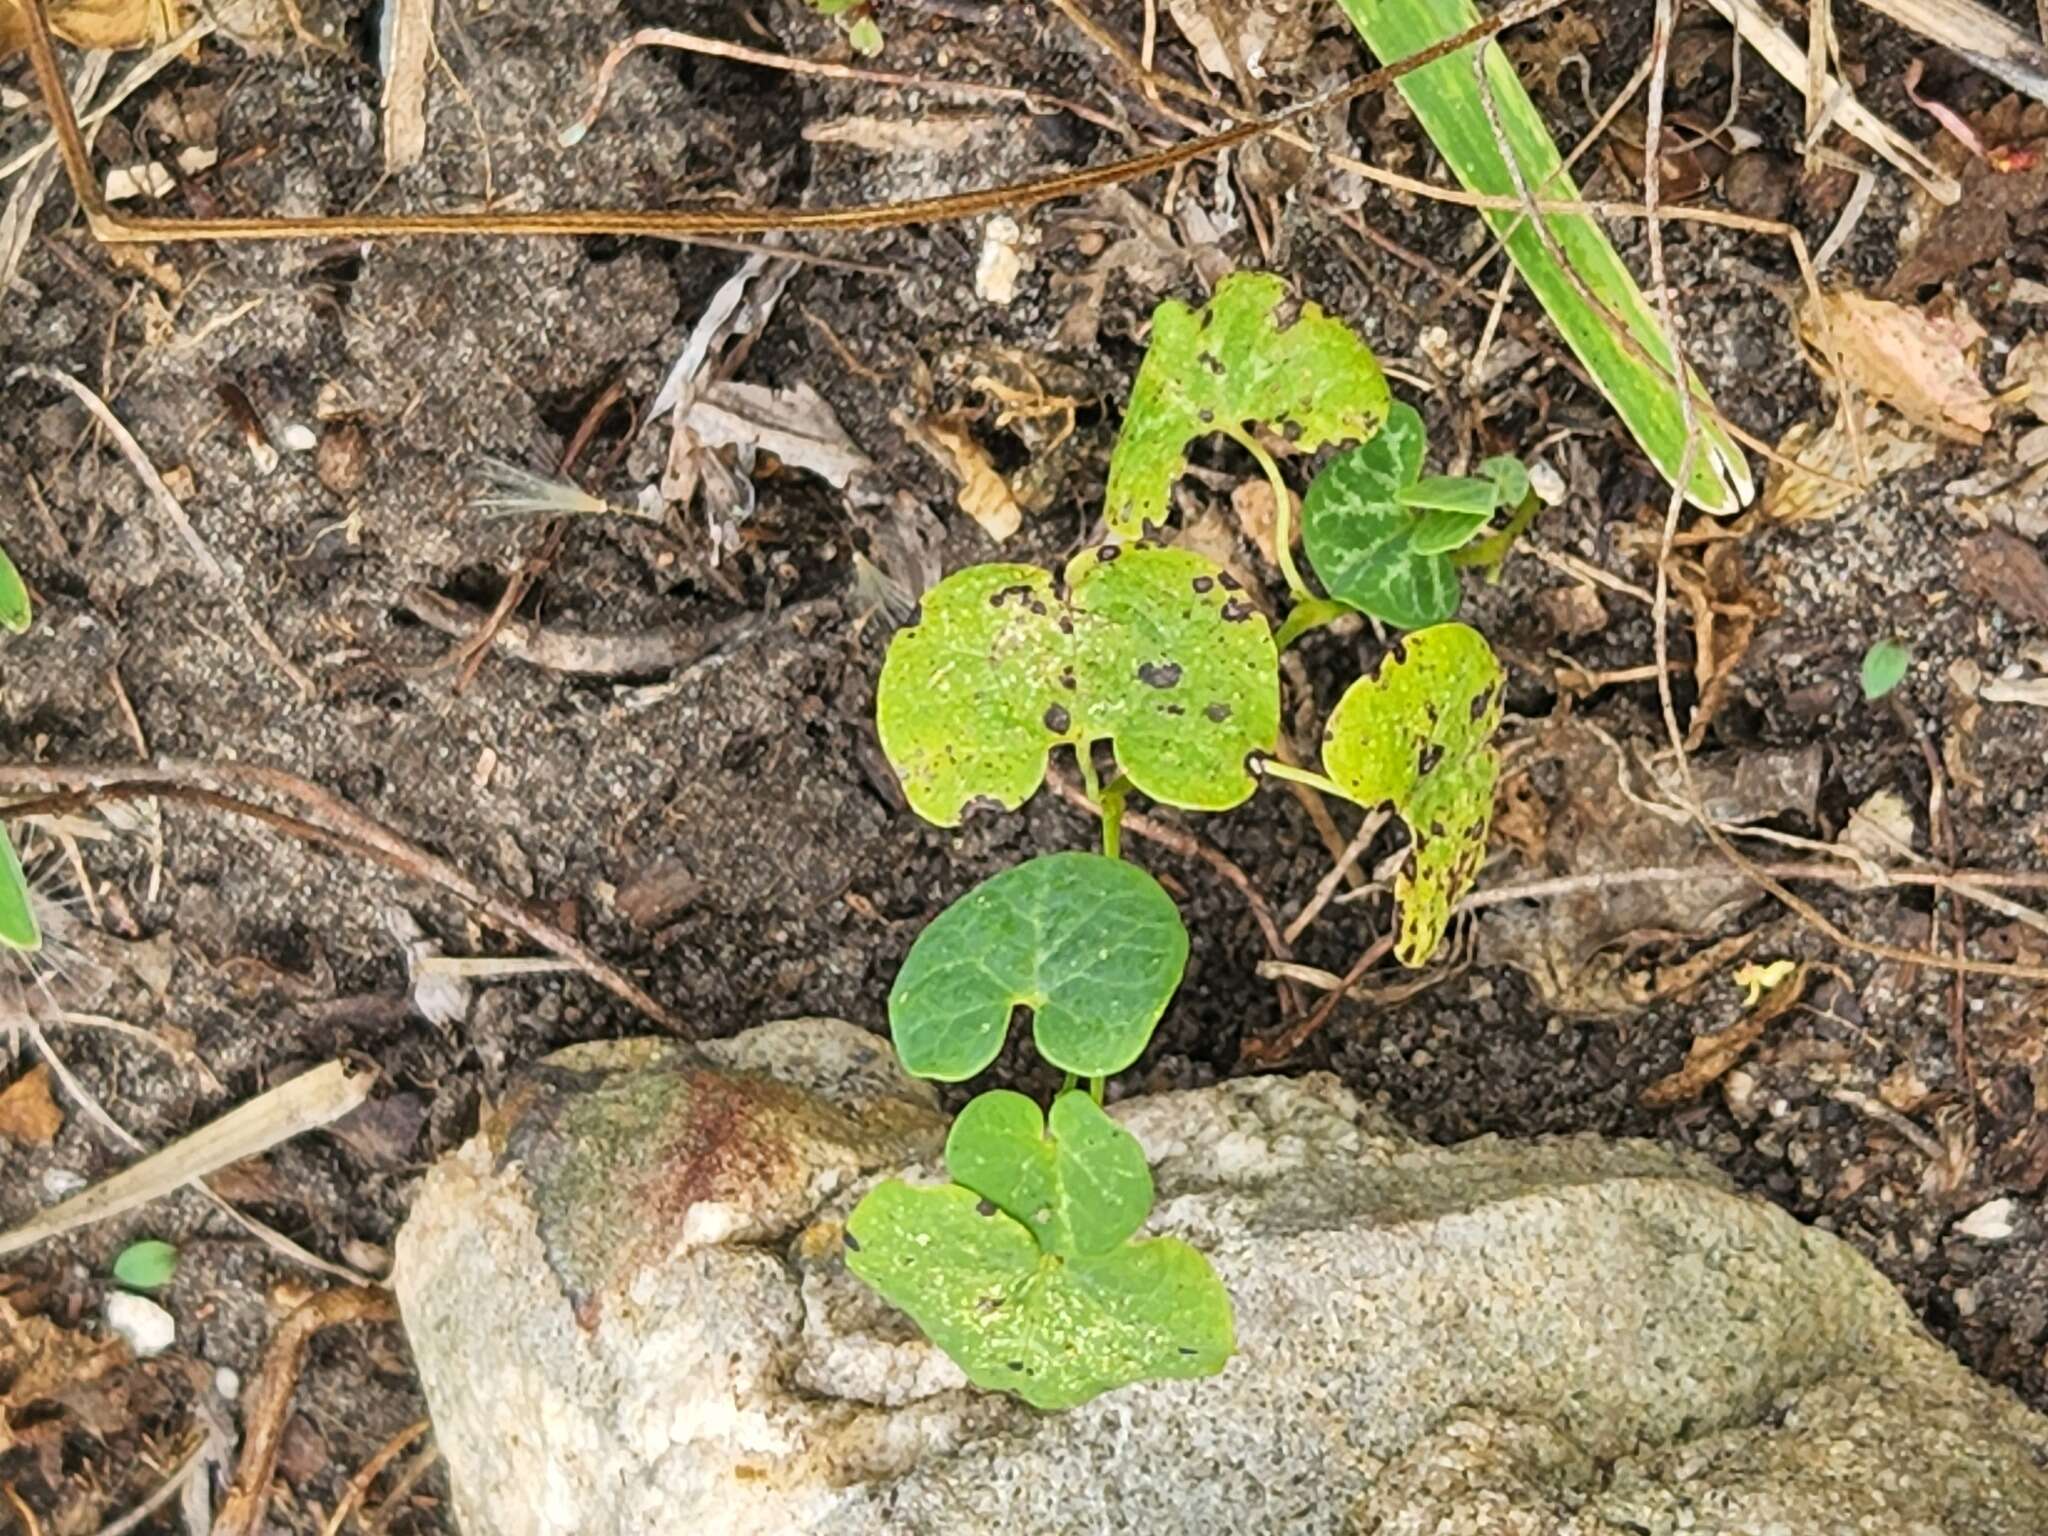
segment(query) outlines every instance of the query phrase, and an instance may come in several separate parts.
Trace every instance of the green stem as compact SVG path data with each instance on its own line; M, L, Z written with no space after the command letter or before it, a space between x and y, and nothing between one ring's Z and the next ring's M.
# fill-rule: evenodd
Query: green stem
M1096 1105L1100 1106L1103 1102L1106 1082L1104 1078L1096 1077L1089 1079L1089 1091Z
M1350 606L1334 599L1322 598L1309 598L1299 602L1291 609L1274 637L1276 649L1283 652L1298 639L1354 611Z
M1085 793L1092 803L1100 804L1102 789L1098 773L1092 757L1092 743L1081 742L1075 744L1073 749Z
M1304 784L1326 795L1345 800L1351 799L1334 781L1322 774L1269 757L1259 760L1257 771L1260 775Z
M1101 812L1103 854L1110 858L1121 858L1121 824L1128 794L1132 786L1128 776L1120 775L1102 790L1097 803Z
M1307 601L1313 598L1295 563L1292 548L1292 495L1275 460L1251 432L1238 428L1228 434L1251 454L1269 482L1275 498L1274 534L1274 551L1276 560L1289 589L1298 600Z
M1507 525L1499 532L1452 554L1451 561L1459 568L1483 567L1489 584L1498 580L1502 565L1514 545L1530 526L1541 509L1541 501L1532 493L1528 494Z
M1063 1083L1059 1093L1064 1094L1073 1090L1079 1082L1078 1074L1068 1071L1064 1076Z

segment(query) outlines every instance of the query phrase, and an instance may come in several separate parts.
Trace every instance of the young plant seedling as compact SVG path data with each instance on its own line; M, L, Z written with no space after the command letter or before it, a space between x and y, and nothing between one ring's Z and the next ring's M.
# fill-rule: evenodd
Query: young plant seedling
M811 5L821 15L836 19L853 49L862 56L871 57L881 53L884 43L883 34L874 18L871 0L810 0Z
M890 992L889 1027L904 1068L929 1080L965 1081L994 1064L1019 1008L1030 1011L1036 1051L1067 1078L1047 1117L1023 1095L998 1089L968 1102L947 1139L945 1186L886 1181L867 1193L846 1222L848 1269L912 1317L976 1384L1058 1409L1132 1382L1211 1375L1228 1361L1234 1332L1229 1298L1201 1254L1172 1238L1136 1239L1155 1195L1141 1147L1100 1108L1105 1079L1138 1061L1181 982L1190 944L1174 902L1154 878L1119 858L1119 817L1132 792L1188 810L1226 810L1247 799L1263 776L1295 777L1368 806L1391 802L1410 826L1415 853L1397 888L1402 963L1425 963L1482 858L1498 762L1489 742L1501 719L1502 672L1482 638L1464 625L1426 626L1340 702L1325 740L1326 777L1279 763L1279 652L1264 616L1233 579L1203 556L1136 542L1083 551L1058 580L1038 567L997 563L956 572L924 595L920 621L893 638L876 693L880 741L916 812L949 827L979 804L1014 810L1041 788L1052 749L1071 748L1102 819L1103 851L1044 854L980 883L937 917L915 941ZM1421 479L1421 419L1394 406L1390 440L1374 439L1391 405L1372 352L1342 324L1308 305L1291 325L1278 319L1285 286L1269 275L1237 274L1201 312L1162 305L1111 467L1109 526L1127 536L1162 521L1189 442L1214 430L1234 437L1263 464L1284 507L1287 491L1254 426L1290 433L1301 446L1366 439L1345 461L1385 467L1367 493L1398 526L1401 560L1438 560L1467 545L1501 507L1529 501L1527 477L1513 460L1488 461L1485 477ZM1111 747L1118 771L1105 787L1094 756ZM1299 614L1316 609L1289 563Z
M1316 574L1336 602L1402 629L1420 629L1448 621L1458 609L1461 592L1455 554L1473 543L1502 508L1516 515L1504 537L1517 535L1535 506L1526 469L1510 456L1485 460L1479 477L1423 476L1426 428L1416 409L1395 401L1378 436L1335 457L1312 482L1303 504L1303 543ZM1290 619L1283 642L1331 615L1327 610Z

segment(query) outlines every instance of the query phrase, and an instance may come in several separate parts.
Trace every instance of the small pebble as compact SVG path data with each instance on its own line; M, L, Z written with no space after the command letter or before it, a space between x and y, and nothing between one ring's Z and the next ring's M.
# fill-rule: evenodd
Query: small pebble
M52 1167L43 1173L41 1181L45 1194L54 1200L66 1198L85 1188L88 1182L85 1177L71 1170Z
M176 1340L176 1325L171 1315L153 1301L131 1292L120 1291L108 1295L104 1313L109 1327L127 1342L137 1359L153 1358L168 1349Z
M216 1369L214 1377L214 1387L219 1396L228 1403L238 1400L242 1385L240 1375L231 1368L223 1366Z
M2015 1230L2013 1220L2017 1203L2011 1198L2000 1198L1982 1205L1956 1223L1956 1232L1979 1242L1997 1242L2010 1237Z

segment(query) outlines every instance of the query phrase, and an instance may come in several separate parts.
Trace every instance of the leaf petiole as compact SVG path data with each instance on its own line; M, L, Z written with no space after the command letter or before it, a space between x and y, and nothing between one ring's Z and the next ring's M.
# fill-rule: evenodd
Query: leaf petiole
M1320 773L1283 762L1277 758L1258 759L1257 771L1260 775L1303 784L1331 797L1347 800L1353 799L1332 779Z
M1292 551L1292 527L1293 505L1292 495L1276 461L1250 430L1230 427L1225 433L1247 450L1259 465L1271 487L1275 501L1273 533L1275 558L1290 591L1300 602L1314 599L1298 569Z
M1311 597L1298 602L1289 612L1275 636L1276 650L1283 652L1297 640L1355 610L1348 605L1333 599Z
M1532 492L1524 496L1511 519L1501 531L1449 556L1454 566L1481 568L1489 584L1497 581L1506 558L1519 538L1527 531L1540 511L1543 503Z
M1102 836L1102 852L1108 858L1121 858L1121 824L1128 794L1132 786L1128 776L1121 774L1102 790L1097 801L1101 814Z

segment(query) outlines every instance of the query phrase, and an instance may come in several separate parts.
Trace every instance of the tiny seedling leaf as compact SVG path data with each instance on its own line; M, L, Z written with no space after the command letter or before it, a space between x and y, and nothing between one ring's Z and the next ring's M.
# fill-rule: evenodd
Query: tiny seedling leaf
M22 633L29 627L32 615L30 597L25 584L4 547L0 547L0 628L16 634Z
M1015 1007L1030 1007L1038 1053L1062 1071L1100 1078L1122 1071L1139 1057L1180 981L1188 954L1188 937L1172 900L1152 877L1132 864L1082 851L1040 856L1004 871L970 890L919 934L896 978L888 1003L892 1037L905 1069L920 1077L959 1082L985 1069L1001 1050Z
M1490 517L1499 503L1496 485L1489 479L1455 476L1423 477L1400 489L1396 496L1403 506L1422 511L1442 511L1483 520Z
M1861 667L1861 686L1866 699L1874 701L1888 695L1903 682L1910 668L1912 656L1910 648L1893 638L1874 643L1865 653Z
M1410 538L1410 548L1418 557L1446 554L1469 544L1490 522L1490 512L1476 514L1446 509L1425 512L1414 523Z
M155 1291L169 1284L175 1273L179 1259L178 1250L169 1243L154 1239L139 1241L128 1246L116 1257L112 1269L113 1278L120 1286L137 1291Z
M1422 966L1440 943L1455 905L1471 887L1483 858L1500 759L1490 743L1501 721L1504 678L1494 653L1475 629L1449 623L1406 636L1372 677L1358 679L1339 702L1326 728L1323 751L1325 769L1346 794L1364 806L1390 803L1410 828L1414 852L1395 883L1399 925L1394 954L1408 967Z
M1382 430L1370 440L1335 457L1313 481L1303 503L1303 541L1313 567L1332 596L1384 622L1405 629L1421 629L1447 620L1456 610L1461 595L1456 571L1442 552L1424 553L1413 546L1419 518L1399 502L1400 492L1417 482L1423 460L1425 429L1419 413L1403 402L1392 404Z
M1202 1377L1222 1369L1235 1344L1229 1295L1201 1254L1176 1238L1132 1240L1152 1202L1151 1178L1141 1148L1083 1092L1069 1091L1056 1100L1048 1123L1031 1100L1001 1089L970 1102L947 1141L946 1162L955 1183L934 1188L887 1181L866 1195L846 1222L848 1269L912 1318L982 1388L1011 1391L1043 1410L1067 1408L1134 1381Z
M31 954L41 949L42 937L25 874L6 828L0 825L0 950Z
M878 685L876 712L881 743L917 813L944 826L957 824L971 801L985 798L1012 810L1040 788L1050 748L1109 740L1135 788L1156 800L1189 809L1225 810L1247 799L1257 785L1245 766L1248 755L1273 749L1279 722L1277 654L1267 621L1222 568L1186 550L1111 545L1080 554L1067 568L1065 597L1045 570L1025 565L991 564L961 570L924 595L921 622L896 635Z
M1372 350L1345 324L1309 302L1290 324L1281 315L1288 285L1273 273L1241 272L1226 277L1200 312L1170 300L1154 311L1152 333L1110 465L1105 516L1112 533L1131 538L1166 520L1170 488L1184 467L1188 445L1213 433L1242 434L1257 424L1286 434L1300 452L1372 436L1387 415L1390 393Z
M1530 494L1532 487L1529 473L1525 465L1514 456L1500 455L1483 460L1479 466L1480 474L1494 482L1497 506L1511 511L1518 508Z

